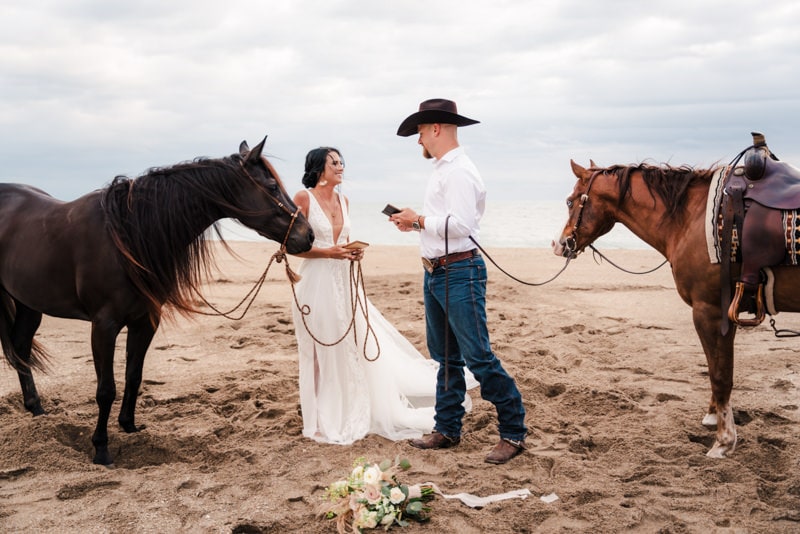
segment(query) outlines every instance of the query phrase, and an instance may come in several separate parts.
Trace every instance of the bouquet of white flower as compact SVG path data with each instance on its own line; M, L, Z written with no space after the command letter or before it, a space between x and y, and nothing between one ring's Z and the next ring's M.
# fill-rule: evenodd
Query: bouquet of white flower
M348 478L334 482L325 489L325 504L321 515L328 519L335 519L338 532L342 534L348 531L359 534L364 530L381 527L387 530L393 525L408 526L409 520L426 521L429 517L430 508L425 504L434 498L434 488L429 485L408 485L400 483L397 478L397 472L408 470L411 466L408 460L396 458L394 462L385 460L379 464L367 462L364 458L358 458Z

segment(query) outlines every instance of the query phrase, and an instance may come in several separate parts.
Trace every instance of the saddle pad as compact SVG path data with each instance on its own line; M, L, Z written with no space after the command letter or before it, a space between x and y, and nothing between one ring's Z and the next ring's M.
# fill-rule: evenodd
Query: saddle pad
M719 240L721 217L720 211L723 196L724 180L730 166L726 165L719 168L712 177L707 200L706 215L706 240L710 263L720 263L721 259L720 238ZM734 254L731 258L735 258Z
M782 210L782 217L785 234L787 255L783 264L792 265L799 265L798 256L800 253L800 215L797 210Z

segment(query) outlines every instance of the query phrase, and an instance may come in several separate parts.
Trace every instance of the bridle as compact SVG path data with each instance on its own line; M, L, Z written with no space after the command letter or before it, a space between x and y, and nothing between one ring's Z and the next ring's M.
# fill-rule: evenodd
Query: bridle
M572 229L572 232L565 240L564 246L565 250L565 256L569 258L573 258L577 256L579 252L577 248L577 243L578 231L582 221L584 210L589 199L589 193L596 177L600 174L605 174L606 170L595 170L589 179L586 190L580 197L580 202L578 214L575 224ZM572 202L568 200L568 207L572 208ZM590 244L589 246L593 248Z
M291 219L281 244L279 251L281 258L276 259L280 263L285 255L286 244L290 235L297 218L300 213L300 209L297 207L293 212L282 202L263 187L259 183L249 172L246 168L243 161L240 160L240 167L243 173L265 194L281 209L286 213L290 215Z
M273 261L280 263L286 259L285 268L290 281L294 280L298 277L291 269L286 258L286 245L298 216L302 212L297 207L293 212L282 202L263 187L259 183L249 172L244 166L244 162L240 160L240 167L243 173L265 194L281 209L286 213L290 215L291 219L278 251L273 254L263 273L244 297L234 307L227 311L221 311L211 303L201 294L198 295L203 302L212 309L214 313L210 313L197 310L194 311L203 315L214 316L221 316L233 320L241 320L245 315L253 303L265 281L268 273ZM249 298L249 301L240 315L234 317L232 314L240 308Z
M571 234L566 238L564 243L565 255L568 259L576 257L579 252L577 246L578 231L582 221L585 206L588 203L590 190L595 179L598 175L608 173L604 168L593 172L588 182L586 190L580 197L580 204L577 218ZM637 272L626 269L618 265L612 261L595 247L592 242L586 246L592 250L595 256L605 260L613 266L626 273L639 275L652 273L660 268L669 261L666 259L656 267L646 271ZM568 207L572 208L571 201L568 201Z

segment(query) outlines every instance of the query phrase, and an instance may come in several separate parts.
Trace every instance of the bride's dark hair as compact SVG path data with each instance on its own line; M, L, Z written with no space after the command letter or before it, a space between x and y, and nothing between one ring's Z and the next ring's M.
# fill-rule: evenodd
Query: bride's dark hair
M327 157L329 153L334 152L338 155L341 160L342 156L338 149L331 147L319 147L308 152L305 162L305 171L302 180L302 184L307 188L311 188L315 187L322 173L327 162Z

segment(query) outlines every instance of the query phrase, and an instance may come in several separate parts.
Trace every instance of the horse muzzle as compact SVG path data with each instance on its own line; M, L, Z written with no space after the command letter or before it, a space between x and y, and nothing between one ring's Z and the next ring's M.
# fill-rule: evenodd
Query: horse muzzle
M290 254L294 254L306 252L311 249L314 241L314 232L309 226L307 232L302 232L298 237L291 236L287 239L285 245L286 251Z
M558 256L570 259L574 259L581 252L577 250L576 243L573 235L565 238L561 238L557 241L553 240L551 244L554 254Z

